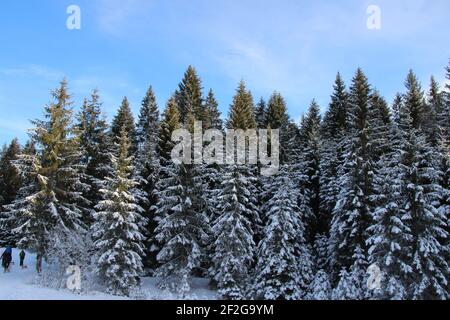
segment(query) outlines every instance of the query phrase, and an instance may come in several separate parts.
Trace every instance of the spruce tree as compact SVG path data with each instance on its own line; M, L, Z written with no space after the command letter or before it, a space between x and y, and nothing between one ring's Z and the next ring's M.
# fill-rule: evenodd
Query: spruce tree
M131 152L136 152L137 148L137 137L136 128L133 115L127 97L124 98L120 107L112 122L111 129L112 143L119 143L121 133L124 129L128 133L131 144Z
M302 151L300 158L300 171L306 177L300 187L307 193L309 201L309 205L312 211L312 215L307 222L307 237L310 242L313 242L317 233L323 233L327 231L329 222L327 217L322 215L320 211L320 164L321 160L320 155L320 127L321 123L320 108L316 101L312 101L302 127L300 128L302 145L301 147Z
M100 191L103 187L104 178L107 174L109 165L108 149L110 145L109 137L107 133L108 125L102 113L102 105L98 91L94 90L91 95L90 99L86 99L78 116L78 120L77 127L81 149L83 153L81 160L85 169L83 177L85 183L89 185L89 189L85 195L86 199L90 202L90 207L93 208L101 198ZM92 221L93 209L90 214L84 218L84 222L90 224Z
M226 299L234 299L238 300L246 297L250 283L249 275L254 259L255 249L253 225L251 219L255 215L254 196L250 188L252 182L247 179L246 172L242 174L237 166L233 166L227 170L223 178L222 187L218 197L219 203L218 208L220 212L220 216L214 221L212 230L213 238L212 246L213 250L212 264L210 272L217 286L222 297Z
M12 140L8 147L5 147L4 152L2 152L0 159L0 213L3 205L7 205L11 203L15 199L17 191L20 188L21 182L20 176L18 171L14 164L18 157L21 152L21 147L17 138Z
M160 127L159 134L159 139L158 152L161 157L163 164L169 162L171 159L171 153L175 145L171 139L173 131L181 128L180 115L177 104L175 98L171 98L167 103L166 109L165 109Z
M410 70L406 79L405 84L407 91L404 95L403 99L406 107L409 109L409 113L411 117L412 121L413 128L418 129L423 128L424 114L424 104L425 106L424 95L421 86L416 76L412 70Z
M297 146L292 144L292 130L290 121L289 117L287 113L287 109L286 102L279 92L274 92L271 97L268 103L268 107L266 117L266 123L267 129L278 129L280 132L280 163L284 164L289 161L289 154L292 149Z
M267 116L268 110L266 104L266 103L263 98L260 98L260 99L255 109L255 117L257 124L258 128L263 129L267 128Z
M137 129L138 143L138 151L136 155L135 168L134 176L138 183L134 192L139 204L143 209L143 215L147 222L143 227L143 232L146 236L145 247L146 258L143 265L152 270L156 269L156 255L152 247L154 240L154 230L156 227L156 216L155 207L158 201L157 192L157 182L158 184L161 169L160 158L158 153L160 122L160 117L157 103L152 88L150 87L142 103Z
M431 77L430 88L428 94L426 106L426 111L424 115L424 131L427 136L427 140L431 145L433 147L438 147L440 142L441 136L446 126L446 123L450 118L449 114L445 115L445 98L444 94L440 90L439 85L436 81L434 77Z
M312 263L309 249L306 242L303 214L298 206L298 199L299 195L292 176L284 170L269 182L269 193L274 194L265 206L267 220L262 235L262 239L257 248L257 261L254 286L256 297L271 300L297 300L305 297L312 275Z
M322 122L321 131L321 137L322 143L321 147L320 180L320 191L321 213L326 220L330 221L332 211L337 202L338 194L340 189L337 183L338 176L343 164L344 144L344 139L348 133L348 124L347 115L349 110L348 99L348 94L344 82L338 72L334 86L334 91L331 97L331 102Z
M196 70L191 66L189 66L183 77L182 81L179 85L179 89L176 93L176 100L180 115L180 121L185 125L188 121L188 115L192 114L195 120L200 121L204 120L203 98L202 91L202 86L201 81L198 75Z
M214 129L223 130L223 122L221 118L221 114L218 108L218 103L213 93L212 89L210 89L204 103L203 129L205 130L210 129Z
M140 231L140 225L143 219L140 214L142 210L137 203L137 199L133 196L132 191L137 183L132 176L133 169L131 151L131 145L127 132L123 129L114 153L110 155L112 165L111 170L105 182L105 188L101 190L104 199L96 206L97 211L93 228L94 244L97 257L97 272L106 286L108 293L119 295L129 296L139 284L139 277L142 273L142 257L144 253L142 242L144 238Z
M349 104L350 133L347 137L345 143L346 152L344 156L345 162L341 170L338 184L341 188L336 206L333 211L333 216L330 233L330 261L335 281L338 273L343 270L348 272L353 271L348 280L356 281L353 285L357 287L362 280L355 278L359 271L358 262L367 259L361 256L367 255L366 242L368 236L366 231L371 221L371 213L374 207L371 197L374 193L374 177L376 169L373 160L373 153L371 149L373 125L372 118L374 113L371 101L371 90L366 77L362 71L358 69L350 89Z
M244 81L240 81L236 94L233 99L233 102L230 109L229 118L226 126L230 129L240 129L244 130L251 129L256 129L257 124L255 118L253 98L250 92L246 88Z
M45 107L45 120L33 120L34 127L31 133L31 138L37 149L37 155L24 155L21 170L28 172L30 184L23 187L19 192L20 196L9 206L9 212L14 222L12 229L18 240L17 246L31 250L37 253L37 271L41 270L42 257L53 258L60 258L59 267L63 269L71 263L77 263L80 252L75 252L76 249L82 250L83 236L87 230L81 221L83 209L87 202L82 195L88 187L79 180L84 167L80 165L81 153L78 140L72 125L71 97L68 92L67 83L64 79L60 87L52 92L53 101Z

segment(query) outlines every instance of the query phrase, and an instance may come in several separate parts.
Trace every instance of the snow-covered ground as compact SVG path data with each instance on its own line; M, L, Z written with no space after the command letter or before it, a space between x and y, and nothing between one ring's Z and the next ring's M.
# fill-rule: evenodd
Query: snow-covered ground
M13 264L10 273L3 273L3 269L0 270L0 300L122 300L126 298L108 295L103 293L75 294L68 290L58 290L41 287L34 284L36 277L35 266L35 256L28 253L25 260L26 269L21 269L19 265L19 250L13 250ZM170 293L161 291L157 286L158 279L153 278L143 278L141 299L158 300L173 300L181 298ZM194 279L192 285L192 292L187 299L192 300L216 299L216 293L208 289L208 279ZM4 249L0 249L0 254L3 253Z

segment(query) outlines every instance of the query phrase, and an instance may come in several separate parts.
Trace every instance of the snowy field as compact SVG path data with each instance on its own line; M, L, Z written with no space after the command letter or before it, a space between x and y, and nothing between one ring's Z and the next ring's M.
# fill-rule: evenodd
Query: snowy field
M19 250L13 250L13 265L11 269L11 273L4 273L2 268L0 272L0 300L123 300L127 298L113 296L98 292L94 292L87 294L75 294L68 290L60 290L45 288L32 284L36 281L35 262L35 256L27 253L25 261L26 269L21 269L19 265ZM155 300L176 300L182 298L170 293L161 291L156 285L158 280L154 278L144 278L142 286L142 299ZM199 300L216 299L216 293L208 289L208 279L194 279L192 285L193 289L191 294L183 299L192 300ZM3 253L4 249L0 249L0 254Z

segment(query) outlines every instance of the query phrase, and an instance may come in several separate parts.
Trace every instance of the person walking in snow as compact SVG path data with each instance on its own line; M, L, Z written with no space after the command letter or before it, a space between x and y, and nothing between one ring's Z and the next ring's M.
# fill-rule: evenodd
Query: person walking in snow
M2 266L4 269L4 273L9 272L9 268L12 260L12 247L10 246L8 246L1 256L2 262Z
M23 270L24 266L24 262L26 254L24 250L21 250L20 255L19 253L20 262L20 266Z

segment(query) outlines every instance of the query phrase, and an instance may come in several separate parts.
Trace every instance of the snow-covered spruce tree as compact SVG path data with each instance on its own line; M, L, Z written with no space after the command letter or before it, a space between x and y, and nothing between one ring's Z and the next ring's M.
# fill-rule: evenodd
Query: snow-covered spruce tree
M212 246L213 250L212 264L210 272L223 298L236 300L246 298L250 284L249 274L254 260L255 248L253 227L250 219L255 215L254 196L250 190L249 185L251 184L246 175L247 172L241 173L237 165L227 169L223 178L222 187L218 198L219 202L218 208L221 214L213 223L213 230L212 228L213 239Z
M269 180L267 188L271 189L272 198L266 203L265 207L267 220L262 233L262 239L259 244L256 252L257 262L254 283L254 289L255 297L270 300L295 300L304 298L312 277L312 261L310 251L306 243L305 228L303 222L303 214L298 206L298 196L297 187L291 174L285 169L276 176Z
M124 129L128 133L131 145L131 151L134 155L137 149L137 136L135 123L133 114L131 110L129 102L127 97L124 97L121 105L111 124L110 139L112 143L119 143L121 133Z
M138 200L138 204L143 208L143 217L145 218L146 224L142 226L142 233L146 236L145 247L145 255L144 266L152 271L157 267L156 254L152 249L152 245L154 241L154 230L157 226L156 219L156 205L158 200L156 187L159 179L161 168L160 157L158 153L159 138L158 135L160 128L160 115L153 90L150 86L142 103L139 119L137 126L137 135L138 149L135 160L135 169L134 176L138 183L133 192Z
M36 168L33 167L33 164L37 164L36 153L34 146L31 142L28 142L21 151L21 153L16 155L16 158L12 164L17 173L20 175L21 184L20 188L16 191L16 196L14 201L10 204L4 206L0 215L0 233L2 244L2 246L9 244L16 244L20 239L18 234L14 232L14 228L23 222L18 220L19 219L25 220L27 210L30 210L31 206L31 199L26 199L27 196L34 193L38 190L38 182L36 178ZM19 210L23 210L21 214L18 213Z
M250 91L246 89L245 83L241 81L232 102L227 122L227 129L234 130L243 130L256 129L257 124L255 117L255 107L253 103L253 97ZM248 186L251 192L256 197L252 197L252 206L255 208L251 212L253 216L248 217L252 225L252 230L254 231L255 239L253 239L257 242L261 229L261 220L259 211L258 200L255 195L258 194L258 179L256 175L258 168L254 165L247 164L239 166L238 170L243 174L248 181ZM246 152L250 151L250 148L257 148L257 146L251 145L246 148ZM236 161L236 154L232 155L227 155L233 157Z
M323 269L319 269L316 273L309 287L309 291L305 299L308 300L317 300L322 301L331 299L332 289L329 274L325 271Z
M8 219L8 215L4 207L13 202L22 183L20 174L14 163L18 158L21 151L21 147L17 139L13 139L7 148L5 145L3 152L0 153L0 220ZM6 239L11 239L10 230L3 226L0 230L0 246L4 246L8 244Z
M88 187L79 180L83 169L80 163L81 154L78 140L74 133L72 122L71 98L67 91L67 82L63 80L59 89L52 91L53 101L45 107L45 120L36 120L32 122L35 126L31 131L32 142L36 145L37 155L27 155L21 164L25 171L30 173L29 183L22 188L19 196L9 208L14 221L13 232L18 238L17 246L29 249L37 253L37 270L41 270L42 257L53 259L56 248L52 248L51 241L57 238L60 242L58 250L64 245L67 254L64 260L57 261L57 267L63 271L68 265L79 262L78 258L83 253L75 252L73 248L80 248L86 229L81 220L83 206L87 203L82 195Z
M129 296L139 284L139 277L142 273L142 256L144 255L142 242L144 238L139 227L142 223L141 209L132 193L132 189L136 186L137 182L132 178L133 167L132 163L133 159L130 152L131 145L127 132L123 129L114 153L110 154L112 166L111 170L105 182L105 188L101 190L104 199L96 207L97 211L93 228L94 245L96 252L96 271L110 294Z
M441 239L446 239L450 236L444 229L448 220L448 215L436 208L439 196L442 192L442 188L438 183L442 174L435 166L435 153L426 142L423 134L414 129L405 131L405 136L402 147L402 154L400 162L402 185L402 208L406 208L405 218L409 218L407 222L412 235L411 248L409 265L412 269L408 290L409 298L416 299L448 299L448 278L449 266L446 257L448 257L448 249Z
M334 290L333 289L332 298L334 300L363 300L368 298L367 287L367 276L366 272L368 267L368 264L366 259L366 255L358 244L355 248L355 252L352 258L354 262L348 271L345 268L341 270L338 284Z
M345 162L341 170L338 182L340 189L337 203L333 211L333 216L331 224L329 252L333 278L334 284L339 279L338 275L343 269L349 271L357 263L355 256L357 249L361 251L358 255L366 255L367 228L371 222L371 216L374 206L371 197L374 193L374 178L375 166L373 162L373 153L371 149L373 124L372 117L374 112L370 100L371 90L366 77L359 68L351 85L349 100L349 118L350 132L346 138L345 144L346 152L344 156ZM352 274L351 280L358 281L354 286L358 286L361 279L355 279Z
M81 148L83 154L81 160L85 170L83 177L84 182L89 185L89 189L84 197L90 202L90 214L82 220L89 225L93 222L94 207L101 199L101 195L99 190L103 188L104 177L108 174L109 161L108 150L110 146L109 138L107 133L108 125L102 112L102 104L97 90L94 90L89 99L85 99L84 103L78 117L77 129Z
M330 280L330 276L326 270L327 266L328 251L327 250L328 238L326 235L322 235L318 234L314 243L313 250L313 260L313 278L310 284L308 289L308 293L305 298L307 300L327 300L331 299L332 289Z
M340 170L344 161L343 157L344 151L344 138L347 134L348 123L347 119L348 107L348 94L344 82L338 72L334 86L334 91L331 97L331 102L322 122L321 131L321 141L320 184L320 195L321 213L323 217L330 221L332 211L336 204L340 188L337 184Z
M21 185L20 176L18 172L16 167L14 166L14 162L18 157L21 152L21 147L17 138L12 140L10 144L5 148L4 152L1 153L0 162L0 212L2 211L1 209L2 205L7 205L11 203L15 198L17 192Z
M161 287L170 289L183 295L190 290L190 277L201 273L201 268L204 261L204 249L208 241L209 227L203 180L198 167L192 164L175 164L169 159L173 142L167 138L173 133L169 130L176 130L180 125L178 111L173 112L173 108L177 109L177 103L173 99L167 106L164 120L161 126L165 141L161 146L167 149L163 159L164 164L160 181L158 185L158 201L156 213L159 224L155 230L155 238L160 249L157 259L160 264L155 274L162 277ZM186 119L185 128L193 132L195 117L195 111L192 105L188 105Z
M308 195L309 202L308 204L312 211L311 217L305 217L306 236L309 243L313 243L317 234L322 234L327 232L329 228L329 220L327 216L322 216L320 209L320 128L321 123L320 108L316 101L312 101L302 127L300 128L302 145L301 147L302 151L299 158L299 171L306 177L299 187Z
M198 189L202 186L201 177L192 165L172 164L165 167L163 176L158 186L158 195L157 214L159 219L155 238L161 248L157 256L160 265L156 271L156 275L162 277L160 286L178 293L184 294L190 291L190 279L200 266L204 258L204 248L208 240L209 221L204 209L204 200L198 196L203 193Z

